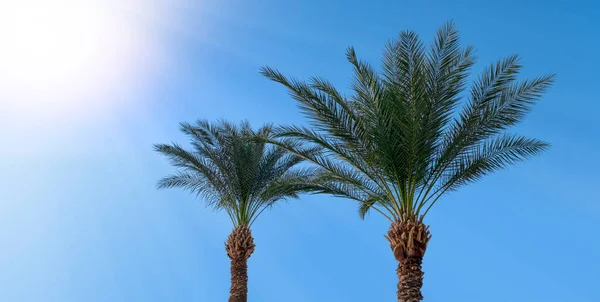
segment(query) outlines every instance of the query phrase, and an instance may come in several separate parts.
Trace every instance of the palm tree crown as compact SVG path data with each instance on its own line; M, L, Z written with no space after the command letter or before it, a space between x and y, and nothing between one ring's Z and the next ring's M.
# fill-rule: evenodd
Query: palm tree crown
M275 146L264 144L272 130L271 126L264 126L256 131L252 129L247 121L238 126L225 121L210 123L204 120L199 120L194 125L187 123L180 123L181 131L191 138L192 150L187 150L177 144L155 144L155 150L167 156L173 165L179 168L179 171L160 180L157 188L181 187L202 197L209 207L226 211L235 226L250 226L262 212L277 201L289 198L298 198L297 193L292 185L296 180L306 182L311 174L309 170L292 168L304 159Z
M285 139L272 142L318 166L315 182L304 184L303 189L348 198L360 202L359 214L363 217L371 208L392 221L422 220L432 206L445 193L477 180L489 173L516 163L539 153L550 146L543 141L507 133L507 129L521 121L553 81L553 74L528 80L517 80L521 66L517 55L510 56L490 66L467 89L467 79L474 60L472 47L463 48L459 44L459 35L451 21L439 30L431 46L427 48L413 31L403 31L397 40L388 43L384 52L381 72L376 72L368 63L358 60L352 46L347 50L347 57L354 70L351 95L344 95L325 79L317 77L304 81L287 78L278 71L267 66L261 70L265 76L284 85L311 122L313 127L283 126L276 129L276 137Z

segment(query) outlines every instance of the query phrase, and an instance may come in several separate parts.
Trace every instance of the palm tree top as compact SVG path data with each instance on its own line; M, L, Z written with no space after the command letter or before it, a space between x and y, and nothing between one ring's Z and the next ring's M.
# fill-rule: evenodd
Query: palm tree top
M223 120L213 123L199 119L195 124L181 123L180 130L190 138L192 149L186 149L176 143L155 145L153 149L169 158L171 164L177 168L177 172L162 179L157 184L157 188L169 188L176 187L183 188L202 198L210 208L226 211L235 226L243 225L250 226L263 211L278 201L298 197L294 182L307 182L312 173L307 169L295 168L303 159L280 148L265 143L271 134L273 128L267 124L254 132L247 120L238 125Z
M283 84L308 118L313 127L283 126L274 130L276 138L273 143L305 159L318 168L316 182L305 184L306 190L353 199L360 203L359 214L363 217L372 208L392 221L422 219L436 201L445 193L477 180L488 174L533 156L548 148L548 143L539 140L508 133L508 129L522 120L553 82L553 74L527 80L517 78L522 67L518 55L510 56L486 68L476 80L468 86L467 79L475 60L472 47L461 47L458 32L453 22L449 22L439 29L431 46L427 47L413 31L403 31L396 40L387 43L383 56L382 69L379 73L367 63L358 59L352 46L347 51L347 59L352 64L354 72L350 95L344 95L325 79L316 77L303 81L287 77L273 68L264 67L261 72L271 80Z

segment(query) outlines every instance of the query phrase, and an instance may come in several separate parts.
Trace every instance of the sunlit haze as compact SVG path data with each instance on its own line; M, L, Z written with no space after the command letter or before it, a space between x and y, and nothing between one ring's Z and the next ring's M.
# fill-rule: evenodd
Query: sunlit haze
M105 1L50 0L23 0L19 1L1 1L0 6L0 87L3 113L32 116L47 121L52 118L67 119L111 106L117 101L114 94L135 85L143 84L146 75L160 67L160 45L150 36L148 20L133 12L148 12L149 0L143 10L139 6L144 2L120 1L113 0Z

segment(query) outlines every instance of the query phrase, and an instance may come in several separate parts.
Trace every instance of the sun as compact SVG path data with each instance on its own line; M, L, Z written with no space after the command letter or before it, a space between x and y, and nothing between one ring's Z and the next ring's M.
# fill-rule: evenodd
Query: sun
M0 103L15 110L30 110L36 108L51 108L76 111L84 108L91 103L95 105L109 103L108 97L101 101L102 95L122 88L153 64L152 52L156 49L150 40L149 34L138 20L127 14L133 7L122 4L129 1L105 0L101 1L69 0L5 0L0 2L0 80L3 84L0 88Z

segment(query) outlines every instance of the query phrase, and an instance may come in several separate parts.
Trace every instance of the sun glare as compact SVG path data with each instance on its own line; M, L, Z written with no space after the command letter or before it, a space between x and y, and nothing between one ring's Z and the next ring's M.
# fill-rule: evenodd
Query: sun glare
M127 10L136 9L124 6L121 1L33 0L0 1L0 103L4 108L8 107L14 110L25 110L54 108L64 112L69 111L78 112L91 105L105 105L111 102L109 97L103 98L108 92L124 89L126 85L130 85L156 63L155 49L144 26L127 14Z

